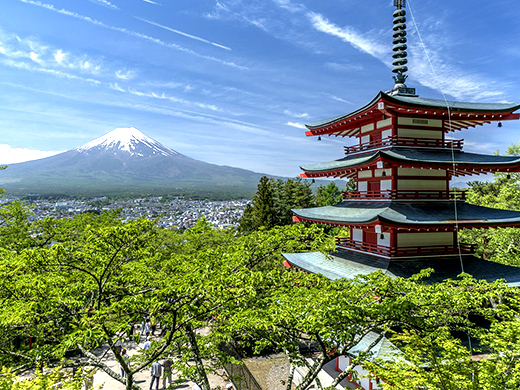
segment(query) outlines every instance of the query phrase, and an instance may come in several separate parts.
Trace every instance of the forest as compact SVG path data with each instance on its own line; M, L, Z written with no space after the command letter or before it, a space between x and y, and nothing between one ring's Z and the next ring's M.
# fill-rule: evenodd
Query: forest
M285 354L293 366L307 366L309 372L296 390L306 390L326 363L346 354L352 363L338 376L334 385L350 374L355 376L354 365L362 364L387 389L520 389L520 297L517 289L499 281L488 283L463 274L456 279L429 285L422 280L434 271L425 269L410 279L392 278L381 273L336 280L284 268L281 253L301 251L333 252L335 228L291 223L291 208L333 204L341 200L341 191L333 182L313 194L309 184L298 180L276 180L263 177L251 204L247 207L238 229L218 230L202 219L185 231L158 228L154 220L141 219L124 221L114 212L97 215L88 213L71 219L47 219L30 223L28 206L16 201L0 209L0 357L2 368L0 389L47 389L60 380L62 388L79 389L91 368L102 370L129 389L142 389L134 377L157 359L170 356L181 380L192 380L205 390L211 390L207 374L217 372L229 358L219 347L224 343L234 343L243 353L260 354L273 351ZM479 245L477 252L488 260L519 266L518 247L520 232L515 228L460 231L460 240ZM520 211L519 174L497 174L491 182L472 182L467 196L471 203ZM153 318L160 326L160 336L154 339L150 348L126 359L116 345L119 338L139 340L141 336L135 329L145 317ZM375 356L372 348L385 337L399 348L392 358ZM115 356L125 375L108 367L95 352L102 347ZM310 366L300 348L302 344L315 346L314 364ZM374 341L360 350L360 341L368 334L376 334ZM293 371L280 381L290 390ZM19 381L27 372L34 373L30 379ZM197 332L202 328L210 328L208 333Z

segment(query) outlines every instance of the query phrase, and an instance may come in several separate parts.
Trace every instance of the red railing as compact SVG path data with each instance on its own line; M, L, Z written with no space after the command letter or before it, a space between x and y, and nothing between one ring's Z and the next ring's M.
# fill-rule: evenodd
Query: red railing
M426 139L409 138L405 137L391 136L383 139L371 141L352 146L344 146L345 154L363 151L375 148L392 147L392 146L411 147L440 148L445 149L462 149L463 143L464 140L452 140Z
M433 199L437 200L441 199L452 200L465 200L466 196L466 191L464 190L437 191L427 190L384 190L380 191L343 191L343 200L383 199L396 200L396 199L417 200L422 200Z
M459 253L459 248L460 246L460 252L465 255L474 254L475 250L475 245L460 243L458 247L457 245L433 245L417 247L403 247L399 248L395 247L388 247L380 245L360 242L352 240L349 238L336 238L336 243L338 248L350 250L357 250L374 254L378 254L383 256L390 257L420 256L437 255L451 255Z

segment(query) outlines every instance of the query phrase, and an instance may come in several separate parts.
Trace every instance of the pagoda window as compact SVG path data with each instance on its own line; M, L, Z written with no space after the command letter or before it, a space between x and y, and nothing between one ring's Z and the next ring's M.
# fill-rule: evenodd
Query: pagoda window
M365 144L370 142L370 135L365 135L361 137L360 138L360 142L361 144Z
M392 124L392 118L387 118L387 119L379 121L376 124L376 128L379 129L387 127L390 127Z
M365 170L363 171L359 171L358 174L358 178L361 179L368 178L372 178L372 171L370 170Z
M363 230L361 229L356 228L352 228L351 236L353 241L362 242L363 242Z
M426 139L437 139L442 140L444 134L441 129L437 130L426 130L420 129L402 128L398 128L397 135L398 133L398 137L403 138Z
M397 234L397 244L399 248L406 247L436 246L454 246L454 236L452 232L413 232L407 233L401 232Z
M444 140L444 133L442 124L442 120L434 119L399 117L398 120L398 126L397 133L398 137L404 138L427 139L435 139Z
M366 192L368 189L368 182L366 181L359 181L357 184L357 190L360 192Z
M382 139L384 139L388 138L392 136L392 130L390 129L386 129L381 132Z
M392 180L388 179L386 180L381 180L380 184L380 188L381 192L390 191L393 189L392 186Z
M442 120L438 119L411 118L407 117L399 117L398 120L398 125L412 126L420 128L425 127L430 127L442 129Z
M423 191L427 190L434 191L447 191L448 189L446 180L429 180L419 179L409 180L398 179L397 182L397 189L401 191L405 190L408 191L408 190Z
M399 177L408 176L419 176L433 178L437 177L442 179L446 178L446 170L428 169L403 168L398 168L398 173Z
M370 124L365 125L361 127L361 133L366 133L374 130L374 123L370 123Z

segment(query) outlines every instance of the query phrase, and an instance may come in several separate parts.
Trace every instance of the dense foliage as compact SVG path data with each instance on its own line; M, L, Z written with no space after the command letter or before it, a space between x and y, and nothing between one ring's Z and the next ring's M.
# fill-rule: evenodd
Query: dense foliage
M64 388L77 389L93 368L102 370L131 389L140 389L134 377L158 358L172 356L181 380L193 380L205 390L210 390L208 375L229 358L217 348L224 342L233 342L243 349L259 353L266 350L285 353L293 365L307 367L307 373L296 390L308 389L314 381L319 388L321 384L317 375L324 365L342 355L349 356L353 361L335 380L334 386L350 374L356 378L355 365L362 365L388 389L516 389L520 387L520 302L517 290L500 282L477 281L466 275L434 285L427 285L421 280L431 272L427 270L410 279L391 278L380 272L351 280L333 280L283 267L281 253L305 251L330 252L334 247L334 239L319 227L287 224L287 211L294 207L307 207L319 198L313 198L308 185L298 180L280 181L264 178L243 225L248 234L240 235L234 230L215 229L204 220L183 232L158 228L153 220L122 221L117 213L89 214L65 220L48 219L32 222L27 208L17 201L0 209L0 337L0 364L6 367L0 376L0 389L44 389L59 381ZM144 317L152 317L160 326L160 334L154 338L151 349L142 350L126 361L116 346L117 339L140 341L138 327ZM473 200L499 203L508 198L504 194L516 189L515 178L496 176L506 184L486 187ZM337 201L338 189L330 185L318 191L324 204ZM113 354L126 374L125 378L104 363L102 353ZM499 240L507 241L504 230L495 231L497 243L492 256L500 253ZM379 355L379 347L383 341L394 346L390 355ZM17 375L28 370L34 373L33 380L18 382ZM314 360L310 361L302 352L302 345L312 348ZM292 370L288 377L279 379L291 390ZM77 369L76 378L67 374L71 368ZM484 201L494 187L498 192Z
M477 254L485 259L509 265L520 266L520 229L514 228L493 228L495 229L473 230L468 230L461 233L460 237L461 241L473 244L477 244ZM502 209L520 211L520 173L495 173L492 181L477 181L469 182L469 189L466 200L470 203L482 206ZM513 145L506 150L506 155L520 155L520 145Z

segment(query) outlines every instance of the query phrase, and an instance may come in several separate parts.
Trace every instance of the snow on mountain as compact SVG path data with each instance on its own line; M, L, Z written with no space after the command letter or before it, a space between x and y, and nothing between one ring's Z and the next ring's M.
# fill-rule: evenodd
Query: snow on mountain
M165 156L179 155L179 153L163 145L157 141L145 135L136 128L117 128L110 132L75 149L79 152L84 152L104 150L118 150L129 153L132 156L149 156L159 154Z

